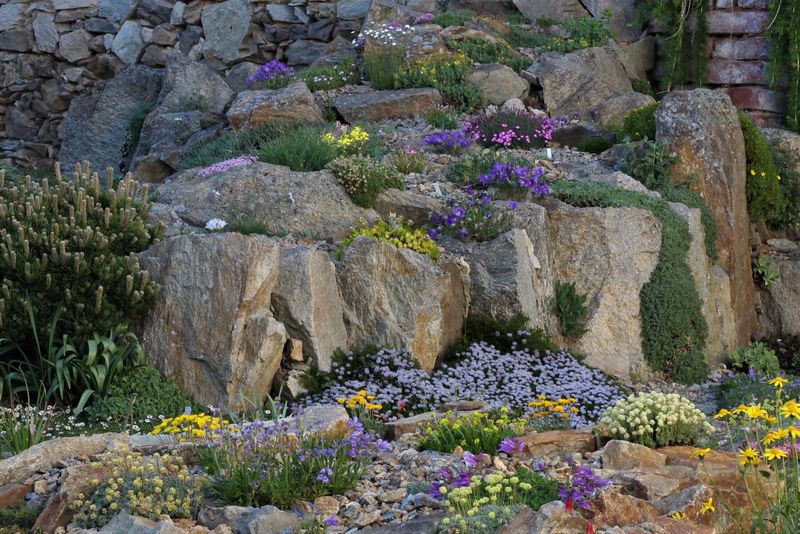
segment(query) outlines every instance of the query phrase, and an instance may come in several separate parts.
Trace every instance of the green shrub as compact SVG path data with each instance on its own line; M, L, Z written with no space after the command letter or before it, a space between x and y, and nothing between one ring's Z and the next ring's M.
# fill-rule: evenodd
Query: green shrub
M554 195L567 203L577 206L621 207L627 206L650 210L662 223L662 240L658 263L649 281L640 292L642 323L642 337L643 351L651 368L656 371L662 371L673 379L682 383L691 383L703 380L708 372L703 353L708 327L702 312L701 302L686 260L691 240L687 222L676 213L665 200L652 198L645 194L625 190L602 184L557 181L552 184Z
M655 142L656 134L655 114L658 107L658 103L653 103L648 105L635 109L628 114L623 121L622 131L621 135L636 141L647 139Z
M130 120L122 152L125 160L132 155L139 143L145 120L154 107L154 105L149 103L138 108L134 113Z
M792 227L795 233L800 234L800 172L797 171L798 165L798 160L792 153L780 148L775 148L773 154L777 169L781 178L780 182L781 188L787 200L787 205L781 220L775 222L781 228L788 228Z
M155 368L143 365L129 370L119 376L115 382L111 384L105 397L96 399L85 411L89 421L95 424L105 423L113 430L128 428L132 422L139 422L139 426L146 425L141 431L148 432L160 421L160 417L170 416L177 413L183 413L186 408L195 406L191 399L182 392L174 379L167 379ZM147 425L147 420L152 421L152 425Z
M90 176L88 166L72 180L66 180L57 171L54 183L26 180L7 184L0 172L0 331L24 349L34 343L31 324L37 325L37 334L44 337L52 319L58 315L60 320L53 334L57 338L64 334L83 339L97 332L104 332L126 323L147 310L155 300L159 288L139 266L135 253L145 250L159 238L163 229L148 222L149 207L146 190L128 176L115 187L103 188L96 174ZM112 186L113 176L108 175L108 183Z
M517 313L507 319L499 319L483 314L472 313L467 316L464 326L462 338L453 346L444 359L450 361L459 359L459 355L467 352L471 345L477 343L486 343L493 346L503 353L508 353L518 350L527 350L532 353L536 351L541 352L556 352L558 347L541 328L530 329L528 316L523 313Z
M776 353L760 342L752 342L745 347L741 347L731 354L731 362L732 368L741 371L745 371L752 370L759 374L763 375L774 376L778 375L781 371Z
M459 121L458 114L446 106L440 106L426 110L425 118L428 123L435 128L442 130L454 130L459 128Z
M666 141L656 142L645 139L637 143L627 142L625 146L626 152L620 164L620 170L640 182L649 189L655 191L661 191L670 187L672 182L671 172L677 158L670 150L669 145Z
M397 88L433 87L438 89L446 103L461 112L470 113L481 106L484 100L484 95L480 88L468 81L472 66L472 62L466 55L451 56L445 55L405 63L395 77Z
M644 445L652 448L676 445L703 445L714 431L714 427L706 421L706 416L689 400L677 394L665 394L657 392L637 394L618 401L615 405L607 410L600 420L607 436Z
M324 90L330 90L340 88L346 85L357 85L361 83L361 74L353 58L346 58L335 65L331 66L312 68L305 71L298 78L305 82L309 89L313 92Z
M23 502L21 502L15 505L0 508L0 534L17 534L21 532L30 532L42 510L41 507L31 506Z
M586 295L578 292L574 282L563 283L556 281L555 287L554 308L556 315L559 320L561 331L564 336L570 338L578 338L585 334L587 330L585 326L585 322L588 314L588 310L586 304Z
M372 208L375 201L382 191L391 188L403 188L405 184L402 174L392 167L384 165L366 156L349 156L338 158L330 162L329 166L354 203L359 206L366 208Z
M423 172L426 164L425 155L420 149L408 146L391 154L390 159L391 163L396 170L403 174L418 174Z
M461 41L457 41L450 44L452 48L465 54L472 60L478 63L485 64L499 63L507 66L511 68L516 72L520 72L529 66L532 61L513 50L508 44L500 40L493 42L486 40L475 38L470 38Z
M413 229L398 218L391 217L386 221L379 220L372 225L359 228L353 231L348 238L342 242L337 253L337 258L341 258L344 251L356 239L360 237L368 237L374 240L391 244L400 249L406 248L428 256L436 262L440 256L440 251L435 241L429 237L423 229Z
M10 407L0 406L0 456L5 453L17 454L33 446L49 439L54 426L59 415L52 406L41 406L41 401L34 404L14 404ZM0 526L4 517L0 514Z
M599 154L612 147L613 143L608 139L604 137L592 137L583 142L577 147L579 151L595 154Z
M266 142L258 152L259 159L267 163L285 166L297 172L320 171L329 163L337 157L338 153L337 147L323 139L323 129L316 125L305 125L289 130L276 138Z
M614 35L610 28L612 13L610 9L605 9L599 18L588 16L572 16L560 24L567 32L571 38L587 45L584 47L592 47L604 45L607 40L613 38Z
M452 11L446 11L439 14L431 20L431 24L435 24L443 27L444 28L451 26L462 26L466 22L475 16L475 12L468 10L456 10Z
M747 175L746 192L749 214L754 221L764 221L774 225L780 224L787 205L788 201L781 187L778 170L770 147L758 128L745 113L739 111L739 119L744 137L747 166L748 171Z

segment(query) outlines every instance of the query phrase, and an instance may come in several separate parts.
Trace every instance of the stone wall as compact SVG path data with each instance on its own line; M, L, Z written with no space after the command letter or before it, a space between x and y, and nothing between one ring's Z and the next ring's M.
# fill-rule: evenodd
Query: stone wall
M311 64L334 42L333 47L349 42L360 28L371 0L223 0L192 0L0 0L0 66L2 77L0 88L0 110L4 127L0 134L0 158L14 164L28 165L53 161L61 142L63 117L73 97L92 93L127 66L134 63L155 67L165 66L167 55L176 51L193 59L202 59L224 75L233 89L242 88L245 78L259 65L276 57L297 68Z
M711 0L713 5L708 15L710 50L711 55L707 71L707 85L726 92L738 108L746 110L756 122L762 125L776 126L782 122L785 109L785 94L770 89L767 68L769 48L764 32L769 23L768 0Z

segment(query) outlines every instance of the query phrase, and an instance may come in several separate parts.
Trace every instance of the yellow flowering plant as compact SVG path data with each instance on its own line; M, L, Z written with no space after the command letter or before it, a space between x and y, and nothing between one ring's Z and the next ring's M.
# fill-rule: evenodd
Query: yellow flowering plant
M502 408L497 415L492 415L486 412L476 412L469 414L459 415L451 411L426 423L419 423L418 430L422 436L420 444L421 449L431 450L443 452L452 452L459 446L465 450L475 453L497 454L502 443L506 440L520 436L525 432L528 420L521 418L512 418L507 408Z
M157 453L151 457L145 457L140 453L124 448L101 455L94 465L103 476L103 480L96 478L90 481L95 490L89 495L81 493L69 504L76 513L73 520L83 528L102 527L122 510L154 520L165 514L173 518L189 518L194 516L207 481L205 477L190 475L187 467L179 456Z
M800 404L797 399L785 397L783 388L790 382L781 376L768 381L775 389L775 399L768 402L747 405L742 404L732 410L722 409L713 417L725 422L727 432L733 443L744 433L737 455L740 470L752 509L751 525L740 525L742 531L760 533L793 534L800 532Z
M376 402L376 396L363 389L347 398L341 397L337 400L339 404L344 406L352 417L356 417L365 427L369 431L382 433L383 429L383 421L379 413L383 408L382 404Z
M529 426L538 431L566 429L570 428L570 417L580 411L575 405L578 399L572 397L562 398L555 400L551 400L545 395L538 395L537 399L528 403L529 408L528 417L530 419Z
M354 155L361 154L367 146L370 137L367 131L359 126L351 127L338 125L334 131L326 133L322 136L323 141L334 146L340 155Z
M391 214L386 221L377 221L372 225L359 228L353 231L349 237L342 242L337 253L337 257L341 258L344 251L356 239L363 236L378 241L388 243L399 249L406 248L428 256L436 262L440 257L440 249L434 240L422 229L413 229L400 218Z
M201 414L182 414L178 416L165 419L151 431L151 435L170 435L175 437L180 441L184 441L193 439L212 438L219 437L220 433L224 426L230 425L229 421L225 420L221 418L200 413Z

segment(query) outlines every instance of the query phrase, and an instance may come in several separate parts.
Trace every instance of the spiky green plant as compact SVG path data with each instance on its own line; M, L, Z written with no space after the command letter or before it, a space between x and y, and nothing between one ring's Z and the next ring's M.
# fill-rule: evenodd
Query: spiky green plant
M59 316L57 336L67 335L86 340L96 332L107 332L141 314L154 302L159 288L140 267L135 253L145 250L159 238L164 229L148 222L148 192L128 175L116 182L109 168L106 187L102 187L98 173L91 173L88 164L77 166L74 179L65 179L56 165L54 180L37 181L29 178L8 183L0 170L0 333L24 349L33 340L28 306L43 337L48 335L43 325L48 325L53 317Z

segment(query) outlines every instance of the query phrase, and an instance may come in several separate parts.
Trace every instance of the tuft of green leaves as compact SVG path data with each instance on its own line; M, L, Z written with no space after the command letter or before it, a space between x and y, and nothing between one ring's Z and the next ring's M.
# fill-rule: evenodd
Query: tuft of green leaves
M771 285L780 281L780 274L771 263L768 256L762 255L753 260L753 273L757 283L766 288Z
M655 191L661 191L671 186L671 172L677 158L671 151L666 141L658 142L647 140L635 143L629 141L625 143L626 152L620 164L620 170L640 182L649 189Z
M274 122L263 126L257 129L240 133L231 132L216 138L193 146L183 154L175 170L182 171L197 167L207 167L215 163L240 156L256 154L264 144L275 139L293 127L291 124Z
M766 375L772 377L782 373L776 353L760 342L752 342L745 347L741 347L731 354L731 364L732 368L744 372L752 370L761 375Z
M340 183L345 189L355 204L364 208L372 208L377 198L384 189L395 188L401 189L406 185L401 173L391 166L384 165L367 156L352 156L340 157L330 162L329 167L336 176Z
M481 64L486 64L497 63L505 65L511 68L516 72L520 72L531 65L532 61L514 50L508 44L501 40L493 42L487 40L475 38L461 40L450 43L450 47L465 54L474 61Z
M264 162L288 167L293 171L300 172L319 171L336 158L338 154L336 146L323 140L324 128L317 125L303 125L292 129L273 139L263 144L258 152L259 159Z
M476 15L472 10L454 10L452 11L446 11L439 14L431 20L431 24L435 24L446 28L452 26L462 26Z
M672 379L682 383L695 383L705 379L708 372L703 353L708 332L708 325L702 313L702 304L696 289L691 271L686 261L691 239L687 222L676 213L665 200L651 197L643 193L624 190L604 184L557 181L552 184L554 195L563 201L579 207L636 207L649 210L658 218L662 225L662 240L658 263L649 281L640 291L643 351L651 369L665 373Z
M553 304L554 310L559 321L562 334L568 338L579 338L587 332L585 324L588 312L586 295L578 292L574 282L563 283L557 280L555 286L555 292Z
M655 141L656 135L655 113L658 106L657 102L635 109L626 116L623 122L621 135L635 141L639 141L645 139Z
M402 68L397 72L395 79L397 88L408 88L433 87L439 90L446 104L460 112L469 113L480 107L484 101L484 96L482 90L468 80L472 67L472 61L465 56L454 57L445 55L411 62L405 62Z
M587 139L577 147L579 151L595 154L599 154L612 147L613 143L605 137L593 137L588 139Z

